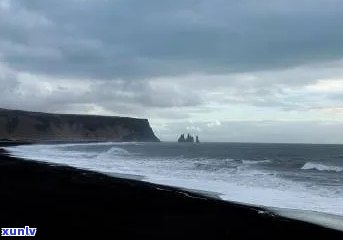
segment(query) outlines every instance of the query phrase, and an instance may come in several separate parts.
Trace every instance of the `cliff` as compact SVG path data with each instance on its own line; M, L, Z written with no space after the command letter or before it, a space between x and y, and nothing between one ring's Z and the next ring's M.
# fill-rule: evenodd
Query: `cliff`
M54 114L22 111L14 110L0 109L0 139L38 141L125 141L141 141L156 142L160 140L155 135L147 119L139 119L123 117L115 117L88 115Z

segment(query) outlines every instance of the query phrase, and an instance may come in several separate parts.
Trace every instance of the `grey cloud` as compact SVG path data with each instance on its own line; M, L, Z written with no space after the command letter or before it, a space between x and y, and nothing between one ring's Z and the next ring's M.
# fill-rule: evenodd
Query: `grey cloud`
M221 0L209 1L204 0L168 1L150 0L146 1L132 0L100 1L91 0L79 1L75 0L67 1L14 0L10 9L0 25L0 30L12 42L16 42L22 48L32 49L37 52L46 51L57 53L58 57L50 54L41 54L36 58L24 51L19 56L10 48L2 55L11 67L16 69L59 76L98 78L107 79L119 78L123 79L185 74L194 72L213 73L223 73L267 70L342 58L343 48L341 43L343 39L343 31L340 26L343 19L342 2L337 0L302 1L266 1L225 1ZM22 12L21 21L34 24L7 24L16 18L16 12ZM84 42L95 44L82 44ZM5 52L1 46L0 51Z
M99 100L99 95L105 101L107 100L112 102L114 100L120 100L121 102L132 103L143 106L152 107L176 107L197 106L202 104L202 100L200 96L196 93L190 90L171 85L167 83L166 84L162 84L147 82L133 82L117 81L113 81L110 83L94 84L92 88L92 95L95 99Z
M41 111L58 112L95 112L100 110L105 113L112 114L116 114L140 117L153 116L155 111L155 116L164 118L177 117L187 117L187 114L178 112L172 109L179 108L196 107L203 104L203 100L200 95L194 92L166 82L162 83L157 82L141 81L136 82L119 80L109 82L103 81L94 82L90 81L63 80L48 78L42 79L33 75L20 75L0 65L0 84L2 84L2 89L0 97L2 107Z

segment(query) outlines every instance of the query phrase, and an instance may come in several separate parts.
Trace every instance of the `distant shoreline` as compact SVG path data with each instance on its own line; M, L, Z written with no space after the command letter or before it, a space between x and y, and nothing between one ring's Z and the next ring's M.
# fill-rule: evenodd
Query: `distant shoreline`
M301 235L314 239L343 239L343 233L308 223L272 215L262 208L228 202L182 189L144 182L138 180L113 177L98 173L65 166L51 166L47 164L23 160L9 156L4 150L0 150L0 186L2 190L0 196L3 207L0 217L0 227L21 227L28 226L37 228L37 236L49 238L64 237L68 232L69 236L85 237L94 236L143 239L257 239L294 238ZM16 143L0 143L0 146L12 146Z

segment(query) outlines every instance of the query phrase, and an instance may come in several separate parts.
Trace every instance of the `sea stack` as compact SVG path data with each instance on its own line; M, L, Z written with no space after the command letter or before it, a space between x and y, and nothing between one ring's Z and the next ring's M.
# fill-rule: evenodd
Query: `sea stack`
M179 138L178 137L178 142L181 143L192 143L197 142L195 143L200 143L198 136L196 136L196 140L194 140L194 137L190 134L188 133L186 138L185 135L186 134L181 134Z

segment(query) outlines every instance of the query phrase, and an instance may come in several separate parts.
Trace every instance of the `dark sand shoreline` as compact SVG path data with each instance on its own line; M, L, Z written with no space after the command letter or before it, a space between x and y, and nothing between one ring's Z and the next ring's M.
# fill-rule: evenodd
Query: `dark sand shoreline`
M28 226L37 228L37 239L50 239L73 236L79 239L83 237L93 237L97 239L282 239L295 239L302 235L308 239L343 239L343 232L328 229L312 224L268 214L261 208L247 206L224 201L178 188L164 186L131 179L117 178L98 173L65 166L51 166L47 164L23 160L8 156L4 150L0 149L0 204L1 208L0 217L0 227L21 227ZM1 147L12 143L0 143Z

